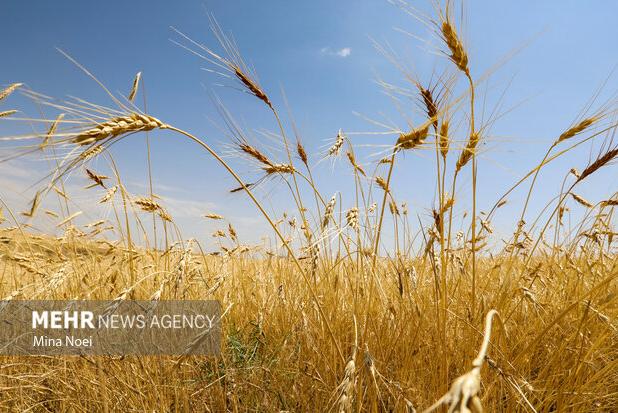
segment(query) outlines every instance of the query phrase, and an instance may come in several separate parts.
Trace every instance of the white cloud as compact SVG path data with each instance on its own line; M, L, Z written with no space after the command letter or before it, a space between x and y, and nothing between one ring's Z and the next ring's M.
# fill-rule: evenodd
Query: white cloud
M351 53L351 48L347 47L345 47L336 52L337 55L343 58L348 57Z
M331 56L342 58L345 58L351 55L352 49L349 47L345 47L337 50L333 50L333 49L329 47L325 47L319 50L322 55Z

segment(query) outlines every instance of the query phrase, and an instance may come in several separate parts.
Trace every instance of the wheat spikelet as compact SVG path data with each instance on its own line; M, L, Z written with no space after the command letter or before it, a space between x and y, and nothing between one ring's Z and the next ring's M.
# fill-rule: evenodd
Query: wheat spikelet
M222 220L223 218L224 217L218 214L213 213L209 213L204 215L205 218L216 220Z
M138 72L135 77L133 81L131 90L127 98L130 102L133 102L137 93L138 90L141 77L141 72Z
M16 111L18 110L9 110L5 111L0 111L0 118L7 117L12 115L18 112Z
M295 172L296 171L292 164L272 164L271 165L267 165L262 168L268 175L277 173L284 174L290 174Z
M0 101L6 98L15 91L15 90L23 85L22 83L14 83L9 86L0 92Z
M356 364L355 366L356 348L355 347L349 360L346 365L344 372L344 377L339 386L340 394L337 403L338 413L347 413L351 412L352 408L353 393L355 382Z
M454 205L454 201L455 201L453 197L449 197L447 193L446 195L446 199L444 203L441 208L441 214L443 214L450 209Z
M114 186L110 188L106 193L99 201L99 203L105 203L109 201L113 197L116 192L118 188L117 186Z
M133 200L133 202L142 210L146 212L156 212L163 208L155 201L151 198L140 197Z
M358 229L358 209L357 207L353 207L346 212L346 220L348 225L355 230Z
M40 149L44 149L48 144L49 142L53 137L53 136L56 132L58 126L65 116L62 112L54 121L51 125L43 141L40 145Z
M100 220L84 225L85 228L92 228L100 226L104 224L105 222L105 220Z
M585 119L580 122L576 125L570 128L561 134L558 139L555 143L556 144L571 138L581 133L592 125L601 118L598 116L594 116Z
M273 107L268 97L255 81L254 81L241 70L240 67L233 64L231 64L231 68L236 76L247 88L251 93L266 104L272 109Z
M322 230L328 226L328 224L332 218L332 217L336 203L336 193L335 196L334 194L326 205L325 212L322 221Z
M74 144L83 145L88 145L109 138L120 136L132 132L152 130L156 128L164 128L167 126L159 120L153 117L136 113L133 113L128 116L117 117L113 118L79 134L72 140Z
M618 199L608 199L610 200L605 200L600 203L602 207L613 206L618 206Z
M104 180L109 179L109 177L102 175L100 175L91 170L87 168L85 168L86 173L89 179L91 179L94 183L90 186L100 186L104 188L106 188L104 181Z
M436 210L434 210L436 209L432 210L432 214L434 221L434 225L439 235L443 232L443 225L442 214ZM439 236L435 237L438 238L438 237Z
M375 179L376 184L383 190L386 192L390 191L389 190L387 183L383 177L379 176L378 175Z
M80 160L86 161L95 157L101 153L103 150L105 148L101 145L97 145L89 148L82 152L79 156Z
M400 212L398 207L395 201L391 200L389 203L389 209L391 213L393 216L397 216L400 215Z
M60 227L69 222L73 220L77 217L81 215L84 212L82 211L77 211L66 218L60 222L55 226Z
M238 144L239 149L243 152L264 165L268 166L272 166L273 164L266 155L261 152L256 148L244 142Z
M437 117L438 113L438 109L437 104L434 98L433 93L430 89L426 89L421 85L417 83L417 86L421 95L426 111L428 117L432 122L435 130L439 129L438 128L438 119Z
M428 134L429 129L429 125L427 124L414 129L406 134L401 133L396 143L396 147L399 149L403 149L407 150L412 149L419 145L423 143L426 138Z
M618 148L614 148L616 149L608 150L604 155L600 156L592 163L583 170L577 180L577 182L580 182L589 176L596 171L610 162L618 156Z
M439 137L439 146L442 157L446 159L448 153L449 147L449 140L448 136L449 128L449 120L444 120L440 126Z
M362 176L366 176L366 174L363 168L359 165L357 163L354 155L353 152L349 151L346 154L348 159L355 170L357 170Z
M572 192L570 194L574 200L584 207L591 208L593 207L593 204L592 204L588 201L582 197Z
M237 241L237 233L231 223L228 223L228 233L230 237L231 240L236 241Z
M477 132L473 132L470 136L465 148L462 151L457 161L456 166L456 171L460 170L469 162L473 155L480 138L479 134Z
M300 140L299 141L298 139L296 149L297 147L297 153L303 164L308 167L308 156L306 151Z
M328 150L328 155L331 156L338 156L341 148L344 142L344 137L343 133L341 129L339 129L334 143Z
M491 310L487 315L485 321L485 328L483 340L478 356L472 361L472 369L467 373L454 380L448 392L424 412L427 413L437 410L441 405L445 404L449 407L448 411L454 413L482 413L483 409L478 394L481 388L481 378L480 373L482 365L485 360L490 338L493 319L498 314L496 310Z
M161 208L160 207L157 211L158 216L164 221L171 222L173 222L173 220L171 216L165 209Z
M38 208L40 203L41 191L37 191L36 195L35 196L31 202L31 206L29 211L20 213L22 214L22 215L30 218L34 217L35 214Z
M469 74L468 61L468 57L462 43L457 34L456 31L447 18L442 24L441 27L442 36L451 54L449 56L453 63L464 73Z

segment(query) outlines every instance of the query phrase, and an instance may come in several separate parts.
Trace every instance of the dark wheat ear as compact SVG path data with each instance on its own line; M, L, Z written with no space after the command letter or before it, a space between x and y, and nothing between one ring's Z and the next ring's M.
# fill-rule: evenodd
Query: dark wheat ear
M183 33L172 27L172 29L183 38L190 43L189 47L174 41L174 43L201 58L211 63L226 72L231 73L249 92L267 105L271 110L275 110L268 96L253 76L242 58L235 43L224 34L223 31L213 16L209 16L211 29L213 33L218 40L226 55L225 57L218 54L209 48L193 40ZM205 55L193 49L194 46L201 50ZM228 76L226 73L222 76Z
M601 155L593 162L586 167L581 173L576 182L580 182L602 167L606 165L610 162L615 158L618 157L618 147L613 149L609 150L602 155Z
M133 81L131 90L127 98L130 102L133 102L135 98L138 91L141 78L141 72L138 72L135 77Z
M298 140L297 143L297 153L303 164L308 167L308 156L306 151L300 140Z

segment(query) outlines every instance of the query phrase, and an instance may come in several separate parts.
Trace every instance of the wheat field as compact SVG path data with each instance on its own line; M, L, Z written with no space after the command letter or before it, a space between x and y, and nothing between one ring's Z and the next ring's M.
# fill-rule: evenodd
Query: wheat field
M125 412L430 412L617 412L618 406L618 267L614 210L618 204L616 191L591 202L578 194L592 176L615 167L618 101L593 99L569 125L557 125L562 131L505 195L499 194L492 205L478 205L477 165L489 124L479 116L479 90L486 78L476 73L458 22L448 4L431 17L415 16L433 29L444 57L445 70L430 81L408 77L418 113L414 126L394 131L384 138L389 148L370 159L360 158L353 139L341 129L322 153L309 153L293 126L284 120L273 98L243 61L237 47L212 20L220 45L205 46L176 30L178 45L201 57L267 109L277 126L278 156L248 137L225 109L221 113L232 137L225 156L209 137L200 137L139 107L142 73L136 75L125 96L108 92L111 105L79 99L56 100L16 82L0 91L0 124L13 121L33 127L22 135L0 134L10 157L46 157L52 164L30 204L16 211L2 201L0 235L0 296L4 301L34 299L190 300L219 299L224 310L221 355L216 357L60 356L0 357L0 411ZM188 141L211 157L236 183L231 190L269 226L268 244L245 244L231 219L209 211L194 219L209 220L219 228L211 235L218 248L209 250L198 239L184 239L164 200L151 189L147 195L131 193L123 181L111 147L123 139L142 139L149 133L163 133L171 139ZM432 169L421 173L434 183L435 202L421 219L391 185L394 177L420 174L398 166L405 155L421 151L435 161ZM596 144L597 152L565 171L562 188L541 188L554 197L537 216L530 212L530 202L541 189L535 184L546 166L579 146ZM112 211L111 218L82 224L73 202L65 183L78 173L91 181L83 192ZM322 192L315 171L337 162L337 170L353 177L353 185L334 194ZM493 221L517 189L525 194L506 240L497 236ZM275 214L266 206L261 188L279 186L296 209ZM28 223L41 214L54 221L55 232L41 233ZM46 116L25 115L17 96L45 109ZM103 173L92 166L95 159L108 168ZM50 210L44 200L54 199L60 208ZM67 55L89 77L96 77ZM234 165L237 160L247 167L241 172Z

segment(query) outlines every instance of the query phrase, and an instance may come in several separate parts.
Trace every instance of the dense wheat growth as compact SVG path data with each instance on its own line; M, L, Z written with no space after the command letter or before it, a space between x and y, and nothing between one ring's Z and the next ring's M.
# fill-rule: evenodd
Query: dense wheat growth
M478 88L486 77L475 71L474 53L470 52L451 4L437 11L435 20L399 4L432 29L443 55L444 71L428 81L408 75L417 105L416 121L383 138L388 148L365 160L344 125L333 126L333 138L321 153L309 153L293 126L282 120L275 95L261 86L233 43L212 20L220 45L204 46L175 29L175 43L201 58L244 91L274 121L277 152L251 139L224 108L221 113L233 139L226 146L236 159L225 156L215 143L220 137L198 136L137 105L146 73L127 78L128 97L109 93L113 108L79 99L56 100L15 82L0 91L0 130L3 148L11 147L10 156L46 158L51 166L50 174L36 184L36 196L17 212L0 203L0 297L4 300L45 299L218 299L225 311L220 357L163 357L41 356L0 358L0 411L4 411L337 412L512 412L618 412L618 267L615 224L616 192L604 194L602 200L588 200L579 195L591 176L614 167L618 155L616 101L611 99L587 110L570 125L556 125L557 135L531 171L521 171L521 179L493 205L478 205L477 165L483 161L478 155L488 135L488 120L479 116ZM146 133L164 134L172 142L189 141L233 179L236 201L252 207L269 226L270 243L247 245L232 219L206 209L195 220L207 219L216 226L214 251L195 239L184 239L164 198L155 193L131 194L121 177L122 164L115 163L112 146L124 139L142 139ZM586 143L598 151L565 173L563 188L542 189L555 196L537 216L527 210L546 165ZM419 212L399 198L393 177L405 176L412 181L421 174L434 182L435 202ZM77 174L87 178L86 196L111 209L111 218L82 224L83 212L75 208L65 184ZM499 236L493 221L507 202L507 196L518 188L528 194L517 218ZM320 190L315 171L333 164L336 174L350 174L354 183L333 193ZM264 203L262 188L279 188L291 201L294 211L273 211ZM430 171L406 170L401 159L417 152L436 160ZM30 224L41 214L54 221L55 233L40 234ZM27 115L29 107L13 109L17 96L45 110L46 117ZM6 122L33 124L31 131L20 136L4 133Z

